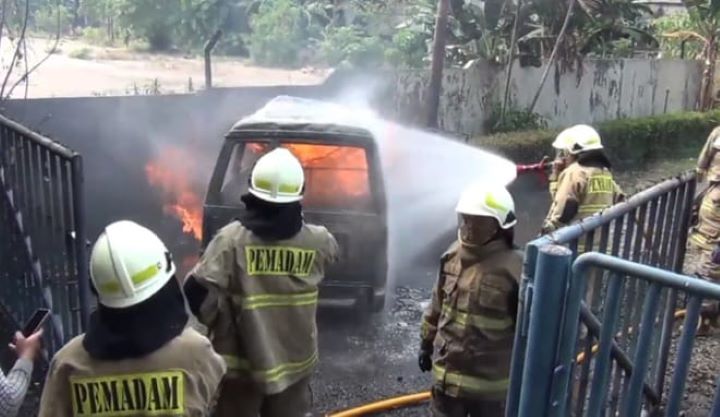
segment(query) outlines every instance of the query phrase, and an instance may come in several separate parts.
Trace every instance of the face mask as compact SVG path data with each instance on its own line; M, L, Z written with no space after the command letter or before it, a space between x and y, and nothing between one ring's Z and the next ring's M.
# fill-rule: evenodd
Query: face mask
M479 216L460 215L458 221L459 221L458 236L459 241L464 245L469 246L483 246L495 237L499 229L497 220L491 217Z

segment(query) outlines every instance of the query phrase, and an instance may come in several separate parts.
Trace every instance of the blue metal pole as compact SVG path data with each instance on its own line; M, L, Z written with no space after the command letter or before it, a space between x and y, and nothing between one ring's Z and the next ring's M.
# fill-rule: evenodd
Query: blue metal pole
M675 417L679 414L685 383L687 377L697 325L699 320L702 299L696 296L692 296L689 301L687 308L683 329L677 351L676 362L673 373L670 391L668 396L668 400L666 412L666 417Z
M569 288L568 295L565 301L565 311L562 320L562 325L553 383L551 389L549 417L565 417L569 396L569 385L575 360L575 350L577 346L577 336L580 319L581 304L585 291L587 277L586 270L578 272L579 276L569 280Z
M527 326L530 319L529 314L532 303L532 296L534 275L537 262L538 250L538 246L533 244L529 244L526 249L523 267L522 279L519 292L519 301L511 362L510 382L506 404L506 417L516 417L518 413L519 402L522 385L522 379L527 340Z
M619 313L619 308L622 285L620 277L617 273L613 272L609 280L607 294L603 314L603 325L601 332L598 354L595 361L594 374L595 379L592 383L587 416L590 417L601 417L606 396L607 395L610 366L611 347L613 340L614 333Z
M720 417L720 377L716 382L716 389L715 393L713 406L710 415L712 417Z
M658 283L663 286L674 288L695 296L720 300L720 285L715 283L696 278L683 275L653 267L617 258L607 255L596 253L587 253L578 257L574 264L575 270L592 265L605 269L610 269L619 274L632 276L644 279L652 283Z
M661 287L657 284L652 284L647 292L643 308L643 313L638 342L634 358L633 371L630 377L629 387L626 397L624 416L639 416L642 402L642 391L649 360L650 353L650 349L654 327L654 322L657 312Z
M564 300L567 290L571 259L571 251L565 247L554 245L548 245L539 249L535 279L533 300L530 310L530 319L525 364L522 375L522 384L518 412L518 417L534 417L547 415L549 398L560 330L558 325L562 318Z

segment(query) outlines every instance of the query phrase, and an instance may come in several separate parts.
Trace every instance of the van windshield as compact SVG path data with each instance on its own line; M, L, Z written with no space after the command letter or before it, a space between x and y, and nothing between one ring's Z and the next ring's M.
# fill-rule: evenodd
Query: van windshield
M347 211L370 212L374 211L374 202L371 191L366 150L362 147L338 145L328 145L286 142L282 142L280 146L288 149L299 159L304 169L306 183L303 204L306 208L327 211ZM222 205L241 205L240 197L247 192L251 171L258 158L272 149L273 145L266 142L242 142L235 146L221 188Z

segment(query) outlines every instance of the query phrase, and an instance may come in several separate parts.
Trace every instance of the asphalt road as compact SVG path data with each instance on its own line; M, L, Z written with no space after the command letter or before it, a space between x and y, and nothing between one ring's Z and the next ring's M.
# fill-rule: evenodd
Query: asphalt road
M429 301L430 291L401 287L396 290L395 295L386 312L364 319L348 311L324 310L320 312L319 327L321 363L312 383L315 411L321 415L389 397L427 390L431 382L430 375L421 373L417 366L417 353L422 312ZM418 407L395 411L384 415L401 416L426 416L426 405Z

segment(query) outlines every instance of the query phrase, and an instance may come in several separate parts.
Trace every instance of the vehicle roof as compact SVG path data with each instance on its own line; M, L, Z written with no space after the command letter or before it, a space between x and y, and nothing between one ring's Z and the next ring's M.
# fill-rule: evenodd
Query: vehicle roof
M235 123L228 133L229 138L249 131L278 132L327 133L367 137L372 140L373 136L368 127L369 121L372 117L369 112L366 116L362 111L358 111L333 103L317 100L286 96L278 96L270 101L263 107L253 114L242 119Z

